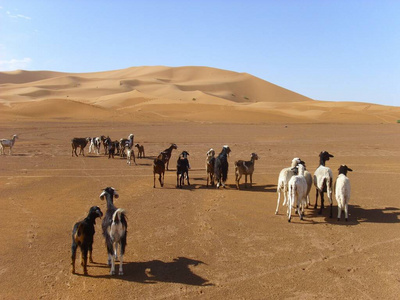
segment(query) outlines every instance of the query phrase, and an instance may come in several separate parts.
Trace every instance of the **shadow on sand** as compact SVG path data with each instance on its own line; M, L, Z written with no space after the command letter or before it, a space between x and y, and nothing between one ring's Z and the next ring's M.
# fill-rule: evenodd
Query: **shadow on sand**
M378 208L370 209L363 208L357 205L349 205L349 217L347 222L344 218L344 213L342 211L341 220L337 221L337 206L333 206L333 216L331 219L329 216L329 206L324 208L322 215L318 214L320 208L316 209L312 207L305 210L304 223L315 224L326 223L338 225L358 225L362 223L400 223L399 214L400 216L400 209L395 207ZM320 217L324 217L324 221L320 221Z
M158 260L154 260L146 262L132 262L124 263L124 276L119 276L103 275L97 276L87 275L92 277L99 278L118 279L131 282L135 282L147 284L155 284L159 282L176 283L198 286L214 286L208 280L197 275L188 267L192 266L196 266L200 264L204 264L202 261L190 259L185 257L179 257L170 262L165 262ZM107 271L109 267L105 264L97 264L91 264L91 266L103 268L107 266ZM118 270L119 263L116 263L116 270Z

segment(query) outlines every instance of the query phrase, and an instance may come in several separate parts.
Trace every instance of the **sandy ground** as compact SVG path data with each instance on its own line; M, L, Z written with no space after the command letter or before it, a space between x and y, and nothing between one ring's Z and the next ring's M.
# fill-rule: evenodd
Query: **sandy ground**
M107 72L71 74L43 71L0 72L0 139L18 135L13 155L0 155L1 244L0 249L0 299L312 299L397 299L400 292L400 227L399 223L400 141L400 107L388 107L365 103L322 102L305 97L247 74L200 67L138 67ZM303 222L296 216L288 224L284 206L276 216L276 186L280 169L289 166L294 157L303 158L312 174L319 164L318 153L326 149L335 156L327 163L336 178L338 166L345 163L354 170L349 176L352 186L349 222L330 219L326 208L321 216L312 208L307 209ZM125 276L110 276L105 245L99 222L96 226L93 255L95 262L88 267L89 276L82 276L82 269L77 262L77 274L70 274L72 225L85 217L91 206L98 205L105 212L107 204L99 199L102 188L114 186L121 196L114 203L128 212L128 242L124 263ZM131 132L135 135L135 141L145 145L147 157L130 166L121 158L109 159L103 155L71 156L70 138L107 135L114 139L126 138ZM206 188L205 153L212 147L218 153L226 143L232 149L227 189ZM253 188L235 190L233 162L239 159L248 160L253 151L261 158L256 162ZM179 145L172 155L171 170L166 173L166 186L153 188L152 159L172 143ZM189 152L191 185L176 190L175 160L183 149ZM311 190L312 205L315 200L315 188ZM334 217L338 211L334 200Z
M185 298L218 299L397 299L400 292L400 206L398 197L400 177L400 126L396 124L228 124L186 122L145 124L130 122L54 122L18 120L0 123L3 137L19 134L12 156L0 156L1 249L0 254L0 299L180 299ZM326 149L335 156L327 164L334 172L335 179L340 164L346 164L354 170L349 176L352 186L349 222L329 218L327 208L321 216L313 209L307 209L304 222L296 216L288 224L284 207L280 207L279 215L274 214L277 199L276 186L280 169L290 165L291 158L300 156L312 173L318 165L318 153ZM99 205L104 212L107 206L99 198L101 188L115 186L121 197L114 204L127 210L128 219L128 242L124 264L125 276L109 276L106 251L99 221L97 221L93 256L96 263L88 265L89 276L84 276L78 262L76 276L70 273L71 230L74 223L85 217L90 206ZM128 166L124 159L93 155L71 157L70 139L75 136L109 135L117 140L130 134L135 133L135 141L144 144L148 158L137 160L137 165ZM205 153L211 146L219 152L224 143L232 147L227 189L206 188ZM260 158L256 163L253 188L237 190L234 185L233 162L238 159L249 159L251 152L256 152ZM166 186L153 188L152 158L173 142L179 146L172 156L171 171L166 172ZM176 190L175 160L182 149L190 152L191 185ZM315 191L313 187L310 198L314 204ZM334 217L337 211L334 201Z

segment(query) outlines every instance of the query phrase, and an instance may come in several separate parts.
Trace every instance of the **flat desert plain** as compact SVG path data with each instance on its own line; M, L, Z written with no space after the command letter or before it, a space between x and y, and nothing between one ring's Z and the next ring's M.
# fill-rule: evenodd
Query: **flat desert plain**
M142 67L102 73L70 74L51 72L31 72L21 71L0 73L0 127L1 139L18 134L11 156L7 150L0 157L0 203L1 207L0 298L5 299L323 299L398 299L400 292L400 202L400 138L400 108L358 103L338 103L315 101L248 75L207 68ZM304 221L295 215L289 224L282 203L276 216L278 174L282 168L290 166L292 158L301 157L312 174L319 164L318 154L325 149L335 156L327 162L336 180L338 167L343 163L354 170L348 174L352 188L348 222L336 220L337 204L333 201L333 218L329 218L329 209L325 208L321 216L315 208L315 187L310 194L312 207L306 208ZM101 230L101 220L97 221L93 247L94 262L89 265L86 277L77 259L76 274L71 274L71 235L73 224L86 216L90 206L98 205L105 213L107 204L99 199L102 189L109 186L116 188L120 196L114 205L125 209L128 217L128 242L124 259L124 276L110 276L105 245ZM71 138L108 135L113 139L125 138L131 133L135 134L135 142L145 145L146 158L136 159L137 165L127 166L125 158L108 159L104 154L89 154L87 146L84 156L71 156ZM218 154L224 144L231 147L227 188L206 187L205 153L212 147ZM164 187L153 188L152 160L173 142L179 147L172 152L170 170L166 172ZM238 191L235 186L234 161L249 160L252 152L258 153L252 187L245 188L243 177ZM190 186L176 189L176 159L183 149L190 153Z

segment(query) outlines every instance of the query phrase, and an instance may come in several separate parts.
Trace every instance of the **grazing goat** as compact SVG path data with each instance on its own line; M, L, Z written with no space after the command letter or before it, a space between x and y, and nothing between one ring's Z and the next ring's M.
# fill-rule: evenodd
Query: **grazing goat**
M190 185L189 178L189 173L190 165L188 160L187 157L189 154L187 151L183 151L180 155L177 161L177 188L182 188L183 184L184 186L184 180L186 176L187 182L187 184Z
M345 213L345 220L348 221L348 202L349 204L351 190L350 181L347 176L347 172L350 171L354 171L348 167L346 166L348 165L341 165L338 170L339 174L336 180L335 185L335 195L338 206L338 211L337 220L339 221L341 217L341 213L343 209Z
M159 174L159 178L160 186L163 187L164 183L165 165L165 164L162 158L163 158L163 155L161 153L153 162L153 177L154 181L153 188L155 188L156 174Z
M145 152L144 147L143 145L139 145L138 143L134 145L136 146L134 147L138 148L138 151L137 158L145 158Z
M15 133L12 138L13 139L0 139L0 153L5 155L4 148L8 147L9 149L9 154L12 155L12 149L15 143L16 138L18 138L18 137Z
M92 255L92 251L93 239L95 232L95 226L94 228L96 218L102 218L103 214L98 206L91 207L87 216L84 220L76 223L73 228L72 235L72 245L71 249L72 253L71 258L72 273L75 274L75 266L76 252L78 245L81 251L81 265L83 266L84 274L87 275L87 266L88 252L89 254L89 262L93 263Z
M305 169L302 163L297 166L298 170L298 174L291 177L288 184L288 197L287 208L288 222L291 222L291 212L292 206L297 211L301 220L303 220L304 206L306 205L307 189L307 182L304 176L304 171Z
M127 139L123 138L120 139L119 143L121 148L120 151L120 155L122 158L125 154L125 149L128 148L132 149L134 142L134 135L132 134L130 134Z
M319 214L321 214L324 207L324 192L326 192L328 196L328 199L330 203L330 216L332 219L332 179L333 177L331 169L325 166L325 162L334 156L330 154L326 151L322 151L319 155L320 159L320 164L314 173L314 184L316 188L316 199L314 209L317 209L317 203L319 193L321 198L321 204Z
M225 183L227 179L228 169L229 168L228 159L227 159L231 150L228 145L223 146L221 153L217 156L217 157L215 161L214 172L217 183L216 187L218 188L222 185L225 189Z
M288 183L291 177L295 175L297 175L298 170L296 167L298 164L302 162L301 159L296 157L292 159L291 167L285 168L280 171L278 180L277 191L278 194L277 205L276 209L275 214L278 214L279 206L280 202L281 192L283 192L284 197L283 206L286 205L288 197Z
M136 162L135 158L134 149L133 149L129 147L125 147L126 151L127 160L127 164L131 165L131 161L132 159L135 164L136 165L137 165Z
M258 160L259 156L255 153L253 153L252 152L250 161L247 161L239 160L235 162L235 176L236 186L238 190L239 188L239 183L242 176L243 175L245 175L245 188L247 188L247 177L249 174L250 180L250 188L252 185L252 177L254 170L255 159L256 160Z
M214 149L211 148L207 153L206 163L207 181L207 188L210 182L213 187L214 185L214 175L215 157L215 153Z
M177 149L177 145L175 144L171 144L171 146L160 153L161 156L162 154L162 160L166 165L166 170L168 170L169 162L169 161L171 157L172 151L173 149Z
M72 150L72 156L78 156L78 154L77 155L76 151L78 147L80 148L80 152L79 154L82 154L84 157L84 149L90 140L90 137L86 137L88 138L74 138L71 140Z
M105 238L107 248L108 256L108 265L111 265L110 275L115 275L115 262L118 258L118 248L120 248L119 267L119 275L123 275L123 256L124 256L127 238L127 221L125 212L122 208L117 209L113 203L113 197L118 198L119 196L115 189L111 187L106 187L103 191L100 196L101 201L102 200L106 199L107 203L107 210L104 218L102 222L103 235Z

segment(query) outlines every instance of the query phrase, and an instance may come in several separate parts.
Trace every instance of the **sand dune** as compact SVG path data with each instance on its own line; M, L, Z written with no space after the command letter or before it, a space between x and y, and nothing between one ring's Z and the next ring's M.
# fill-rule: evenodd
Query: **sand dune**
M113 71L75 74L46 71L17 71L0 73L0 112L14 117L33 118L55 118L78 117L85 120L85 109L81 110L82 107L89 107L87 119L100 119L118 114L121 119L129 120L133 118L144 121L149 120L149 114L167 119L173 118L177 121L187 120L189 113L196 121L212 122L259 123L282 122L351 122L394 123L400 116L400 107L388 107L362 103L316 101L248 74L205 67L157 67L135 67Z

